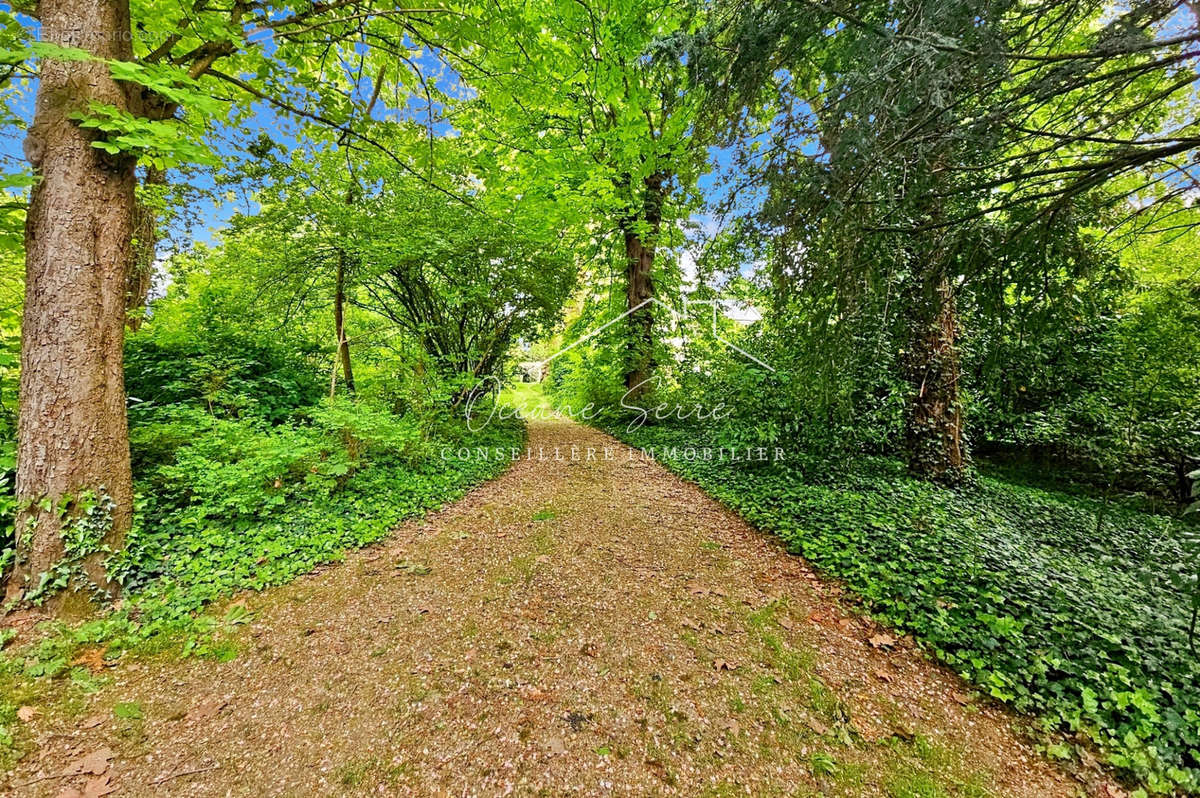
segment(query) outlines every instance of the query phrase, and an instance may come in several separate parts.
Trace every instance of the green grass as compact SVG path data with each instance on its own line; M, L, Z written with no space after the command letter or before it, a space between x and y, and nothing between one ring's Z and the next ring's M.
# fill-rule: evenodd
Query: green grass
M551 401L544 391L542 383L532 383L512 382L501 391L498 400L502 404L517 410L525 417L535 416L539 418L548 418L554 415L555 411Z
M940 488L906 477L899 462L867 457L850 469L831 473L792 462L765 463L689 460L683 451L663 455L663 447L695 445L697 431L661 426L629 432L615 424L611 432L640 447L657 447L660 460L757 525L780 536L792 550L849 585L876 617L919 638L925 647L991 696L1043 718L1046 727L1080 734L1101 747L1110 763L1135 777L1153 792L1200 789L1200 662L1187 648L1191 597L1179 584L1196 570L1194 541L1200 528L1169 516L1145 512L1140 503L1112 504L1097 531L1101 499L985 476L958 491ZM906 794L926 794L917 779Z

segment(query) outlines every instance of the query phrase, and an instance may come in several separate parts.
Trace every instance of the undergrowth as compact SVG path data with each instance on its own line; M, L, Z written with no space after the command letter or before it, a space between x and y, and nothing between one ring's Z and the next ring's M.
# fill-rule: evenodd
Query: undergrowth
M194 408L170 406L138 420L133 432L138 494L137 521L124 549L109 560L110 569L125 587L125 596L101 616L77 625L49 621L40 626L36 642L0 654L0 760L11 760L17 753L16 703L34 679L65 678L70 685L91 678L77 658L84 648L110 660L128 651L227 658L236 653L224 632L250 619L247 610L236 604L213 611L211 603L242 590L258 590L287 582L321 564L341 561L347 551L381 540L399 523L450 502L505 468L508 458L442 458L442 449L520 447L525 431L517 422L495 423L476 433L451 420L418 422L361 404L341 401L305 408L284 424L274 425L257 418L219 418Z
M898 461L868 457L831 472L818 460L789 453L780 461L716 459L717 444L696 430L662 425L629 431L623 424L609 424L610 431L633 445L655 449L656 458L761 528L779 535L793 551L847 584L879 619L914 635L931 652L989 695L1041 718L1045 729L1065 731L1097 745L1110 763L1155 793L1200 789L1200 665L1188 642L1193 599L1185 583L1196 572L1197 526L1166 515L1145 512L1143 502L1115 503L985 476L953 491L907 477ZM1049 755L1071 757L1071 747L1050 743ZM714 450L713 460L704 460L704 445Z

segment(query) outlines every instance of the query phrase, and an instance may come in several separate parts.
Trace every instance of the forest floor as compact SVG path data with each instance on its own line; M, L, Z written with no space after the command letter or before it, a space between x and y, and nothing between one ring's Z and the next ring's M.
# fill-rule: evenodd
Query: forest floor
M34 748L8 776L9 795L276 795L409 794L432 795L574 794L996 796L1071 796L1081 785L1043 760L1015 731L1016 717L970 695L964 683L857 613L839 589L699 491L606 435L569 421L531 422L528 458L451 507L400 528L391 538L283 587L236 598L253 616L237 633L238 656L230 661L129 656L105 671L101 689L64 707L31 707Z

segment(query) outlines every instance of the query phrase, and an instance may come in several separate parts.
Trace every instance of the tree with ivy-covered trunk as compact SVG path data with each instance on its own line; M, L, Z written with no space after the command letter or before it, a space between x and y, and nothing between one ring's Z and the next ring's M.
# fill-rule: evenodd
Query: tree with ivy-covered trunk
M42 41L64 48L78 48L92 54L96 60L45 59L42 66L34 120L23 148L39 179L33 189L26 221L26 295L23 314L16 491L21 506L16 528L18 560L8 583L7 598L19 598L29 585L52 571L66 555L63 527L86 492L109 496L111 512L101 544L118 547L132 520L133 501L122 363L125 319L125 286L132 256L136 156L126 152L109 153L92 146L95 136L71 117L94 102L127 114L134 108L130 88L114 80L105 60L129 61L132 57L129 3L92 0L43 0L38 7ZM88 577L102 588L110 588L97 551L83 553L82 566Z

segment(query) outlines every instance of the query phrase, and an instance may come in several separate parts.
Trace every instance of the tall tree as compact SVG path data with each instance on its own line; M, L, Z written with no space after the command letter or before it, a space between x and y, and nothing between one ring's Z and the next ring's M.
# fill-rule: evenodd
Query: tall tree
M104 104L124 116L135 107L131 92L111 76L106 60L129 62L132 58L131 25L128 2L101 0L47 0L38 6L41 41L65 48L79 48L95 57L87 60L47 59L42 63L34 120L25 143L25 153L39 178L32 192L26 225L26 290L23 316L16 494L23 505L16 529L20 561L8 584L9 598L22 595L28 577L49 573L66 555L62 511L72 512L87 492L102 493L111 499L110 517L99 543L117 546L131 523L133 503L122 365L125 318L125 288L132 257L135 198L135 157L125 153L111 154L93 147L94 133L81 127L71 116L92 103ZM94 583L109 588L98 549L84 557L83 570Z
M636 394L650 386L657 335L654 308L656 255L696 196L696 181L706 165L706 140L694 124L702 93L690 83L686 59L686 44L702 22L702 6L695 2L673 3L660 0L620 0L604 3L542 0L522 5L521 10L482 8L479 24L492 31L494 44L480 62L460 67L480 89L477 123L488 126L475 134L512 149L529 174L548 176L571 187L584 214L593 217L621 248L626 311L630 312L623 381ZM561 184L543 193L564 192Z
M908 0L893 3L866 2L832 9L818 3L792 5L766 2L761 16L739 10L721 36L733 46L732 67L709 74L718 98L733 98L734 114L744 96L764 104L777 154L762 173L770 189L762 215L765 225L784 230L787 243L776 248L777 287L808 304L815 347L853 326L888 326L899 351L897 367L908 387L903 443L912 472L947 483L960 480L966 463L956 293L976 251L970 227L941 225L941 221L978 201L972 192L954 193L956 168L968 169L998 146L990 130L965 123L985 110L977 88L1003 74L1004 61L975 54L995 52L1005 3L986 0ZM893 46L880 48L880 35L892 36ZM940 47L945 40L958 43L957 49ZM764 38L775 45L759 53Z
M26 222L26 295L23 326L17 490L19 504L17 562L5 592L13 600L67 562L80 562L85 579L111 593L115 588L103 571L103 552L120 546L132 518L132 494L122 364L127 285L134 253L136 202L134 169L139 158L159 169L210 156L201 142L207 121L225 113L224 96L240 101L231 118L245 117L253 100L369 142L355 126L364 117L363 75L381 74L373 62L387 58L393 81L398 80L411 34L429 39L436 13L348 0L267 7L238 0L226 7L168 2L138 6L139 19L131 20L129 0L46 0L37 5L40 42L30 49L42 58L34 117L24 149L38 177ZM68 552L63 533L76 525L87 496L97 497L104 518Z

